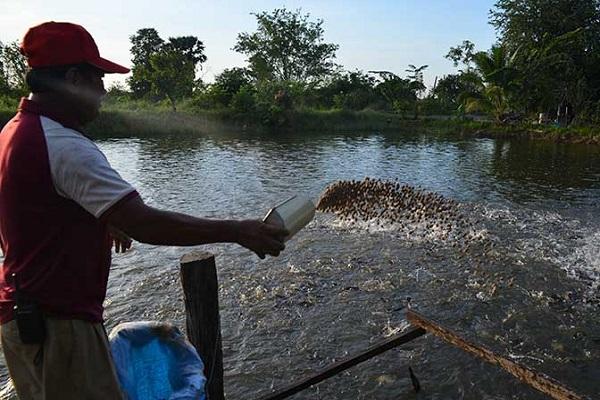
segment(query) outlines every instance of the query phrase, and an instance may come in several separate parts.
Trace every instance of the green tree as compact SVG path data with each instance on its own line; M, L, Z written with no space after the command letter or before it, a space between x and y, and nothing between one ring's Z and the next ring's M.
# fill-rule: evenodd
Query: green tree
M417 94L421 94L426 88L424 84L424 76L423 72L429 65L423 65L417 68L414 64L409 64L409 68L405 71L409 73L408 78L412 83L414 89Z
M283 127L288 125L292 117L292 111L297 101L302 97L305 92L304 84L288 81L270 81L264 80L256 82L255 94L257 114L261 120L263 124L274 127Z
M418 99L423 92L425 91L426 87L424 83L424 76L423 72L429 65L423 65L417 68L414 64L409 64L409 68L405 71L409 73L408 78L410 82L411 87L414 91L416 95L416 98L414 102L414 119L417 119L419 114L419 103Z
M417 93L415 89L415 86L410 79L404 79L389 71L368 71L371 73L377 75L380 79L375 88L375 89L385 100L388 106L388 108L403 115L405 115L409 110L414 109L414 104L418 99Z
M176 101L182 98L191 96L195 78L195 66L184 53L169 49L164 49L150 56L150 67L148 77L151 84L151 89L154 94L160 98L165 97L170 101L173 111L176 111Z
M476 91L477 87L472 83L473 79L470 79L466 73L461 73L457 74L452 74L442 77L438 82L433 92L433 96L439 103L443 111L456 111L460 105L460 96L466 92L471 93Z
M531 48L545 44L548 39L555 38L581 28L587 32L578 49L572 49L576 52L583 51L589 53L600 50L600 39L598 35L600 31L600 3L596 0L498 0L490 13L490 23L496 28L498 36L501 42L508 50L512 52L523 46Z
M255 90L252 86L248 85L242 85L233 95L230 101L229 106L236 112L243 113L247 113L255 111L256 105Z
M457 67L462 64L467 68L463 71L465 72L470 72L472 68L473 59L475 52L475 45L468 40L464 40L461 44L455 47L451 47L449 51L444 57L452 61L455 67Z
M249 96L254 94L252 87L253 79L250 71L245 68L233 67L235 68L226 69L219 74L215 76L215 82L204 87L200 90L195 91L194 96L194 104L201 108L222 108L232 106L232 101L243 88L243 92L236 101L238 111L244 108L243 104L249 104Z
M292 12L282 8L269 13L265 12L253 15L257 18L258 27L255 33L240 33L237 38L237 42L233 49L248 56L250 67L255 76L260 80L293 81L307 84L318 82L332 71L336 65L333 61L338 45L324 42L323 37L324 32L321 19L314 22L309 20L310 14L301 14L300 10Z
M162 48L164 41L159 35L155 28L143 28L138 30L135 34L130 37L130 39L132 46L130 49L132 56L132 61L134 65L141 65L148 66L150 63L150 56L156 53Z
M125 85L119 82L115 82L109 86L107 90L107 94L106 96L105 103L115 103L121 101L125 101L129 99L131 94L127 89Z
M189 61L195 65L204 63L207 59L206 55L204 53L205 47L202 41L200 41L196 36L184 36L180 37L171 37L168 42L163 45L162 48L183 54Z
M6 88L17 95L24 95L28 91L25 78L28 68L25 57L20 53L20 44L16 41L0 47L0 62L3 71L1 80L3 80Z
M234 67L230 69L226 69L215 77L215 81L214 85L218 88L218 92L220 96L219 102L226 106L230 105L232 98L243 88L251 86L252 80L251 72L245 68ZM249 93L249 90L245 90L245 94Z
M349 71L342 73L335 73L324 82L314 92L316 106L329 108L334 107L342 109L357 110L363 109L377 102L378 96L374 89L376 82L375 78L366 74L361 71Z
M137 98L141 98L146 96L152 92L152 84L150 80L151 68L150 57L160 51L165 41L159 36L157 31L153 28L144 28L139 30L129 38L132 45L130 49L132 56L132 63L131 76L127 81L132 93L133 97Z
M203 43L197 38L193 36L171 37L166 43L154 28L139 29L130 39L132 44L131 50L133 67L128 83L134 98L141 98L154 95L155 99L166 98L170 101L174 111L176 101L184 96L190 96L192 92L200 83L195 79L197 66L206 61Z
M201 88L194 90L193 95L193 105L198 108L203 109L225 108L228 104L226 102L227 96L220 87L214 84L210 84Z
M8 93L9 89L6 71L4 66L3 57L0 57L0 94L4 95ZM4 46L2 42L0 42L0 55L3 54L4 48Z
M501 44L510 52L516 54L515 66L523 72L520 95L517 99L518 104L527 111L536 112L547 112L567 103L576 113L600 100L600 2L596 0L498 0L490 14L490 22L496 29Z
M581 28L554 38L546 37L544 43L537 47L528 51L522 51L517 61L522 71L521 92L516 100L524 109L547 112L564 103L568 103L575 106L575 109L580 110L584 107L587 100L594 97L594 93L589 90L595 86L596 90L600 89L594 82L595 73L590 76L580 67L569 53L581 38L583 33Z
M463 94L461 100L465 107L465 111L469 112L482 111L492 114L497 122L502 122L503 118L510 110L510 96L519 89L518 81L519 73L513 64L515 56L508 53L507 49L503 46L492 46L489 52L479 52L474 55L473 60L476 66L474 73L468 75L475 90Z

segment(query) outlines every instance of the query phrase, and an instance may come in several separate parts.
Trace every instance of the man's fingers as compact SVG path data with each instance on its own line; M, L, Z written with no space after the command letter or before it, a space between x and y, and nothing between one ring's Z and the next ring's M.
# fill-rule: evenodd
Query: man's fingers
M264 223L263 224L263 228L265 233L271 236L282 237L286 237L289 233L287 230L281 227L272 224Z
M279 226L266 223L256 220L247 220L242 222L242 228L247 226L247 230L242 229L242 235L239 244L253 251L263 260L267 255L276 256L285 248L284 243L284 239L289 233L287 230Z
M130 239L126 240L122 240L115 238L112 239L113 243L114 249L116 253L124 253L131 248L132 244L132 240Z
M282 241L274 240L269 240L265 249L265 253L272 256L278 256L280 252L284 250L285 246Z
M272 240L266 240L263 246L259 249L255 249L255 253L263 260L266 256L266 255L275 256L275 257L279 255L281 251L285 249L283 242L271 239Z
M285 249L285 245L284 245L283 241L279 240L269 240L268 243L269 249L275 251L281 251Z

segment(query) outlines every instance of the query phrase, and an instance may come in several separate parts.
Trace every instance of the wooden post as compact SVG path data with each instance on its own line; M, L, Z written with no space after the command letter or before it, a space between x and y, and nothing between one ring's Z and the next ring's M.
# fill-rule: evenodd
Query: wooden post
M488 362L499 366L521 381L556 400L586 400L589 398L577 394L559 382L549 377L542 373L501 356L482 346L469 341L447 328L427 318L413 310L409 309L407 312L407 318L412 325L422 328L447 342Z
M224 400L223 369L223 362L218 295L218 282L214 256L206 252L195 251L185 255L181 258L180 267L181 281L183 289L186 315L186 329L188 338L200 355L205 365L205 374L207 378L206 393L209 400Z

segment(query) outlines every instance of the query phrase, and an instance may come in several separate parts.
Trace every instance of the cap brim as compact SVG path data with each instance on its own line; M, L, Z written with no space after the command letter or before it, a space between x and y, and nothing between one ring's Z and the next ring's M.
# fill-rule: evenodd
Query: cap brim
M88 61L88 63L100 69L106 73L119 73L124 74L130 72L130 69L110 61L100 57L97 59L92 61Z

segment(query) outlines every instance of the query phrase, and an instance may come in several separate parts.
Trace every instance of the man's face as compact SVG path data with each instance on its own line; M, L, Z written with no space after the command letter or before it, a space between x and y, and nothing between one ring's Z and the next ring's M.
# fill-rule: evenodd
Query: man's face
M104 72L94 67L75 68L72 80L72 94L76 99L81 123L84 124L92 121L98 116L101 103L106 93L103 82Z

